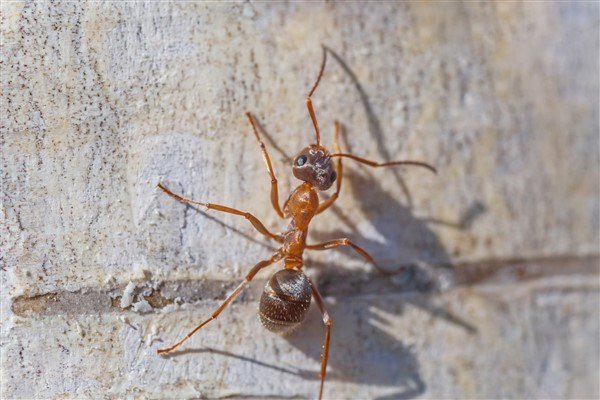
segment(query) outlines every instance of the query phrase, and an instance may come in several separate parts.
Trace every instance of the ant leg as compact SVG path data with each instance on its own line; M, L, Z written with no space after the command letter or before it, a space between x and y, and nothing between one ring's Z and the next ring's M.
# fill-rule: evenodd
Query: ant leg
M194 205L204 206L210 209L245 217L254 227L258 231L262 234L281 243L283 242L283 237L279 234L274 234L269 231L259 219L249 213L221 205L210 203L204 203L185 198L174 193L160 183L156 186L164 191L169 196L181 202Z
M310 284L313 296L315 299L317 306L322 314L323 318L323 322L326 328L325 337L321 362L320 382L319 399L322 398L327 366L330 343L330 335L332 322L330 317L324 306L324 301L318 290L312 281L308 278L307 278Z
M241 293L244 288L262 268L266 267L281 259L283 254L279 250L268 259L261 261L254 266L245 278L217 309L211 316L211 317L204 321L187 334L186 333L185 337L173 345L167 348L157 350L157 354L163 354L168 353L179 347L182 344L199 330L211 321L217 318L222 311Z
M343 170L342 161L340 157L337 161L336 168L337 179L336 186L336 190L334 194L320 204L316 212L318 214L324 211L332 205L337 199L341 190L343 174ZM337 121L335 121L334 130L333 147L336 154L341 152L339 144L339 134L341 127L340 123Z
M309 93L306 99L306 103L310 117L313 123L315 129L316 139L316 143L318 147L320 144L320 133L311 98L317 87L323 75L325 67L326 61L326 57L327 53L326 48L322 45L323 53L323 57L320 69L318 76Z
M254 134L259 143L261 150L263 158L267 167L268 172L271 178L271 202L277 214L283 219L284 215L279 205L278 184L266 147L264 143L261 139L258 131L257 126L250 112L247 112L246 114L253 129Z
M363 249L357 245L353 243L347 238L341 238L317 244L311 245L307 245L305 249L316 250L327 250L335 248L341 246L348 246L352 247L355 251L371 264L380 272L388 275L396 273L400 271L387 271L378 266L375 262L372 256L371 256Z

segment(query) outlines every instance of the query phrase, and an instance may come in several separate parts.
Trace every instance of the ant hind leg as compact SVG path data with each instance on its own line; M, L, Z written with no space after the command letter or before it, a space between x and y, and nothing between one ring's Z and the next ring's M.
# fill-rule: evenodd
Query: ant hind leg
M282 258L282 254L279 250L268 259L261 261L254 266L245 278L217 309L210 317L201 323L188 333L179 341L173 345L167 348L157 350L157 354L166 354L171 352L177 348L204 326L213 320L217 318L222 311L240 294L245 287L260 270L276 262Z
M318 290L312 281L308 278L310 284L312 293L316 303L322 315L324 325L326 329L325 334L325 338L323 347L323 351L321 361L320 382L319 399L322 399L328 359L330 343L331 329L332 322L330 317L324 306L324 302L322 297Z

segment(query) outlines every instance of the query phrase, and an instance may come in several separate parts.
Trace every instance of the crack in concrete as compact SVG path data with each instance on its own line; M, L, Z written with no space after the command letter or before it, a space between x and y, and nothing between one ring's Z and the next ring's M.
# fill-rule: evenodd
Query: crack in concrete
M316 280L320 289L325 296L344 298L376 294L380 295L407 293L432 293L450 290L455 287L488 284L507 284L538 279L545 277L565 275L599 275L600 255L581 257L561 257L504 261L495 260L484 262L459 264L452 267L445 267L445 272L451 274L452 284L445 288L435 284L435 276L423 278L417 268L409 268L402 274L392 278L372 273L357 273L352 271L331 269L317 271L318 276ZM120 302L125 286L100 288L86 288L75 292L59 291L30 296L25 295L14 298L11 307L14 314L20 317L30 317L36 315L71 315L99 313L139 312L146 313L160 310L172 304L190 304L202 301L222 301L232 289L237 285L239 281L211 280L188 280L159 282L145 281L138 282L133 294L134 298L133 305L122 308ZM267 279L253 281L246 291L241 294L237 301L246 302L258 299ZM150 308L145 311L139 311L133 306L140 301L146 301Z

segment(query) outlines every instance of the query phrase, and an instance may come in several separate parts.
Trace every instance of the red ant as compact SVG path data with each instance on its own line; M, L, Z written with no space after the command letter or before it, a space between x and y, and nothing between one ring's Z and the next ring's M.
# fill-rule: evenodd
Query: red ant
M309 225L313 217L329 208L337 199L341 190L343 171L341 158L349 158L372 167L382 167L402 165L414 165L424 167L436 173L436 169L427 163L416 161L397 161L378 163L354 155L341 152L339 144L340 124L336 120L333 141L334 153L330 153L320 142L320 133L311 98L320 81L325 69L327 50L323 46L323 58L318 76L306 99L307 108L315 129L316 143L305 148L293 159L293 175L303 182L294 190L283 205L283 209L279 206L278 183L265 145L261 139L255 122L250 112L246 114L260 147L271 181L271 202L277 214L282 218L292 218L286 230L278 234L271 233L258 218L247 212L217 204L200 202L185 198L173 193L159 182L158 187L170 196L184 203L203 206L210 209L241 216L249 220L256 230L267 237L281 243L281 247L269 258L258 263L252 268L245 278L208 319L204 321L187 334L184 338L168 348L157 350L158 354L168 353L177 348L199 330L217 317L241 292L260 270L280 260L284 260L284 268L273 275L267 283L260 300L259 315L263 324L268 330L282 334L291 331L304 320L313 296L322 315L326 330L321 363L319 399L322 397L328 359L332 321L324 306L324 301L316 286L302 271L304 250L327 250L341 246L349 246L381 272L387 274L391 273L378 267L373 258L364 250L346 238L332 240L316 244L305 244ZM320 203L318 191L327 191L336 182L336 191L332 196ZM336 165L331 161L337 157Z

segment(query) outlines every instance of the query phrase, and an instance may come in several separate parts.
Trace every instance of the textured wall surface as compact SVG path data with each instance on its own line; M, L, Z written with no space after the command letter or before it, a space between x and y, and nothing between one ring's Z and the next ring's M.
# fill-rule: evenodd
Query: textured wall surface
M599 339L600 169L599 142L599 7L597 3L265 4L136 3L92 2L86 4L15 2L2 4L2 85L1 398L136 397L315 397L323 328L314 308L304 326L287 338L264 331L256 317L256 301L271 270L261 272L248 290L218 319L171 357L158 357L155 350L173 342L211 312L254 264L275 250L244 219L184 206L155 190L159 180L186 196L249 210L275 231L286 227L269 206L269 180L244 113L251 110L262 126L284 197L298 182L290 175L289 158L314 138L304 100L321 62L321 43L329 47L328 67L313 102L328 146L334 119L343 122L345 150L376 160L419 159L433 163L440 171L437 177L419 168L370 169L347 161L343 193L332 211L313 220L309 241L348 236L367 249L386 269L410 265L409 272L384 279L348 250L308 254L307 271L321 289L333 319L332 347L326 398L599 397Z

